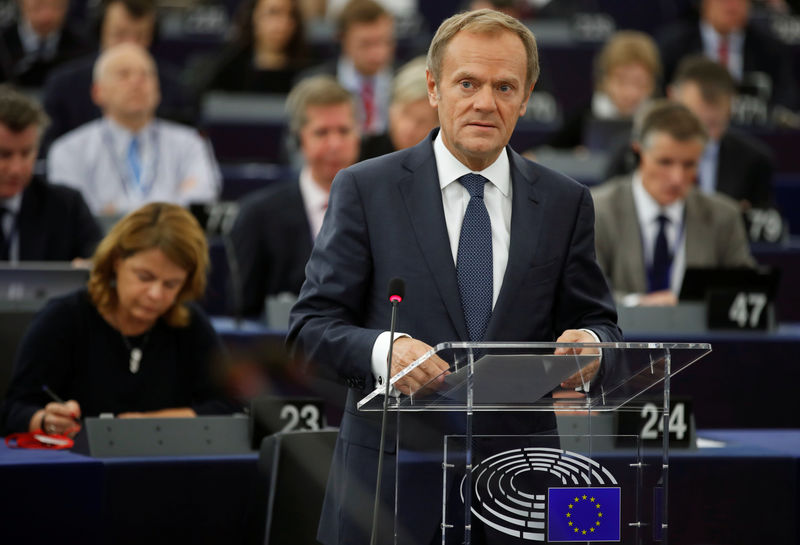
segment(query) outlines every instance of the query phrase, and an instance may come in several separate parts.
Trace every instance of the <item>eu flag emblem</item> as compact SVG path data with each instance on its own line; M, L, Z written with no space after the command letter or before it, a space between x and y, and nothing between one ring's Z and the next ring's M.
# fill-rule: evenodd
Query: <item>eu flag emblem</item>
M548 488L547 514L548 541L561 542L610 541L620 542L621 538L621 488Z

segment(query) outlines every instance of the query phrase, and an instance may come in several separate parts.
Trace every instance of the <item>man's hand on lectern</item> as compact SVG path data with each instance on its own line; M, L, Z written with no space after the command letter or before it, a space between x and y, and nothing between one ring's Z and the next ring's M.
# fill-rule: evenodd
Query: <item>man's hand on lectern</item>
M597 373L600 366L600 350L597 348L583 348L559 348L555 350L554 355L567 355L571 354L584 355L595 355L599 356L573 375L561 383L561 387L567 389L573 389L580 386L586 388ZM555 342L574 343L592 343L597 341L589 332L581 330L566 330L562 334Z
M423 364L412 371L393 385L404 394L418 393L422 387L429 384L432 380L436 379L435 385L440 384L443 380L445 372L449 370L449 365L439 357L434 355ZM394 341L391 371L393 377L433 348L422 341L408 337L400 337Z

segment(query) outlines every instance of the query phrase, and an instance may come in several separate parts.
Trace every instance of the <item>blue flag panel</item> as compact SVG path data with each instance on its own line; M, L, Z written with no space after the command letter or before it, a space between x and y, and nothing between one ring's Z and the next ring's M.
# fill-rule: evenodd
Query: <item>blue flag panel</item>
M617 487L613 488L548 488L547 523L548 540L553 542L620 541L621 515L621 489Z

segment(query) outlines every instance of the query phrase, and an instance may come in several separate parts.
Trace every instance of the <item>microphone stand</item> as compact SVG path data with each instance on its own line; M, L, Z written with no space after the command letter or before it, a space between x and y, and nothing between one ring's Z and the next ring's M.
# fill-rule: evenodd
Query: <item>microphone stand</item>
M380 494L382 479L382 471L384 455L386 421L388 410L388 402L390 390L391 366L398 305L402 299L400 296L394 295L389 297L392 304L390 331L390 342L387 360L387 370L384 382L385 384L383 405L382 412L381 435L379 451L376 487L374 503L370 545L376 545Z

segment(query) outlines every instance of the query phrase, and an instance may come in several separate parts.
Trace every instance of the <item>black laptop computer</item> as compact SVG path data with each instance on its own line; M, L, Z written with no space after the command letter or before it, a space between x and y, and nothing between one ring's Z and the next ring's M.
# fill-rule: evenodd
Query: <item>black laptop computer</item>
M736 291L740 292L755 291L766 293L769 299L773 300L776 294L780 277L780 270L771 267L763 266L755 268L686 268L683 281L679 296L680 301L704 301L708 293L714 291Z
M89 269L75 268L68 262L19 262L17 263L0 263L0 308L7 309L16 309L35 310L42 307L50 298L68 293L86 286L89 276Z

